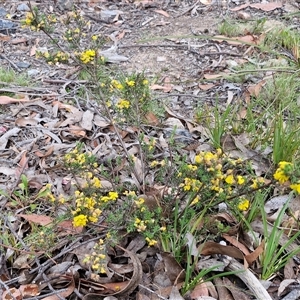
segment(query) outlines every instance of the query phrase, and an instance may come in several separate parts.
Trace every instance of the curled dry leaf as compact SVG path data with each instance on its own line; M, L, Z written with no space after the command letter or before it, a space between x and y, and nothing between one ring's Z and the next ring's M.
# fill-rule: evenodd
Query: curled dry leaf
M45 300L59 300L63 298L65 298L72 294L75 288L75 283L73 277L70 283L65 290L56 294L48 296L42 299Z
M139 284L142 278L143 272L141 263L137 255L130 251L120 246L116 246L125 252L131 260L131 262L133 265L133 269L132 276L129 282L122 288L115 292L109 295L115 296L118 295L118 296L131 294L136 288ZM120 287L120 281L118 284L119 284Z
M43 226L49 225L49 224L53 222L53 219L50 217L45 215L29 214L31 215L21 214L16 215L19 216L30 222Z
M165 271L173 285L176 281L176 283L180 283L184 281L185 277L185 272L184 270L175 259L171 253L163 252L161 253L160 253L163 259L164 264L165 268Z
M264 252L264 250L265 244L264 239L259 246L251 253L245 256L245 258L247 261L250 266L259 256L260 255Z

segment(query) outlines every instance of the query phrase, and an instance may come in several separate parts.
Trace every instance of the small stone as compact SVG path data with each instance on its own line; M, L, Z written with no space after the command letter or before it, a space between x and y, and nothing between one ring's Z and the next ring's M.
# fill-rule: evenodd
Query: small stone
M0 16L1 18L6 16L7 15L7 11L2 7L0 7Z
M26 69L26 68L30 67L30 64L26 62L16 62L16 65L20 68Z
M23 3L19 4L17 7L17 11L30 11L30 9L27 4Z
M64 10L72 10L74 5L73 1L71 0L58 0L57 4L59 9L63 11Z
M38 75L39 74L39 70L35 69L32 69L27 71L28 76L32 77Z

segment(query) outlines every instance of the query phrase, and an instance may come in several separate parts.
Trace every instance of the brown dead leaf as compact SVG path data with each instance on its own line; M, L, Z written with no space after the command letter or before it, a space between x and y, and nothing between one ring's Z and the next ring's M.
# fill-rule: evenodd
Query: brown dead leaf
M34 154L39 157L42 158L48 157L48 156L52 155L54 150L54 146L52 144L45 153L44 153L39 150L35 151Z
M65 290L59 293L42 298L44 300L59 300L63 298L67 298L68 296L72 294L75 288L75 283L73 277L71 282Z
M25 298L32 297L36 296L40 294L39 287L37 284L28 284L24 285L21 285L19 288L20 292L21 292L23 297Z
M198 299L198 297L205 296L209 296L208 287L207 289L206 283L203 282L201 283L202 282L198 283L192 291L190 295L191 299Z
M156 9L153 11L164 16L168 18L169 17L171 16L165 11L163 10L156 10Z
M19 289L15 288L10 288L9 290L5 290L2 295L2 300L21 300L23 298L21 293Z
M85 137L86 135L85 129L84 131L83 128L79 126L73 125L68 126L70 127L70 132L74 135L80 137Z
M35 126L39 123L38 122L36 119L24 117L20 117L22 118L18 118L15 120L15 124L20 127L24 127L29 125L34 126Z
M30 56L35 56L37 47L36 45L33 45L30 50Z
M209 84L200 84L198 85L200 89L206 91L214 87L216 85L211 83Z
M131 278L127 285L122 289L110 295L114 296L118 295L118 296L131 294L136 288L139 284L142 278L143 272L142 266L140 261L137 255L134 253L126 249L119 246L117 247L119 248L125 252L129 257L131 260L132 265L133 263L133 270Z
M63 236L70 235L79 234L83 231L83 227L82 226L76 227L73 226L73 222L70 220L67 220L63 221L58 224L57 225L57 231L59 236Z
M253 96L258 97L260 92L262 88L266 83L266 81L265 80L261 80L261 81L254 85L249 86L247 89L250 94L250 96Z
M8 41L12 38L11 37L3 34L0 34L0 41Z
M241 243L234 237L230 236L227 234L223 234L222 237L234 246L243 252L244 255L250 255L250 251Z
M217 290L218 296L219 298L217 299L228 300L234 300L233 296L230 293L226 287L224 286L221 278L215 278L213 281L215 286Z
M232 246L225 246L215 242L211 241L208 241L198 247L199 251L200 249L200 254L206 256L216 254L221 254L226 255L231 257L240 259L244 260L244 256L242 252L238 249Z
M150 86L150 89L153 90L163 90L164 88L164 86L156 84L154 84Z
M16 45L22 43L26 43L27 42L27 38L15 38L13 39L12 39L10 43L14 45Z
M254 3L249 5L250 7L263 10L263 11L268 12L282 7L282 3L278 2L271 2L267 3Z
M175 259L171 253L163 252L161 253L160 253L163 259L164 264L165 268L165 271L169 278L173 285L175 282L179 283L183 282L185 278L185 272L184 270Z
M173 85L172 86L171 81L169 77L166 77L164 80L164 84L163 88L164 86L163 90L165 93L169 93L172 89Z
M250 296L248 296L243 292L241 288L239 290L236 285L230 281L227 277L224 277L223 280L223 285L227 287L225 288L228 288L232 294L234 299L245 300L251 300ZM263 299L262 297L261 299Z
M249 3L247 3L233 8L229 10L233 11L236 11L241 10L248 7L249 5Z
M7 96L0 96L0 104L3 105L14 103L23 102L28 102L29 100L30 99L22 98L18 99Z
M251 253L246 255L245 258L247 261L250 266L259 256L261 254L265 251L264 250L265 244L264 239L257 248Z
M284 270L284 279L292 279L297 277L295 277L296 275L297 265L293 259L294 258L290 258L286 264L285 263Z
M153 112L148 112L145 117L149 124L152 125L157 126L159 124L159 120L158 119Z
M17 214L17 216L19 216L30 222L43 226L49 225L49 224L53 222L53 219L50 217L45 215L29 214L31 215L21 214Z
M214 40L221 42L225 42L224 41L231 45L240 45L251 44L255 45L259 43L259 39L253 35L247 35L239 37L231 37L229 38L225 36L219 35L214 37L213 41Z

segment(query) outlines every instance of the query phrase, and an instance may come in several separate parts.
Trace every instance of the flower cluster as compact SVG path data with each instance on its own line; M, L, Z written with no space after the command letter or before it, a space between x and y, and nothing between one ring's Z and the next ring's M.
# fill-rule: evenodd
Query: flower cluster
M250 205L249 199L239 199L239 194L253 191L254 190L262 186L265 182L263 178L255 176L249 172L247 172L247 168L241 159L233 159L223 154L221 149L218 149L214 152L199 152L194 158L194 164L184 164L181 169L178 175L182 180L180 186L184 192L186 192L189 197L190 206L195 205L201 205L210 199L217 199L217 201L226 201L226 199L236 199L237 207L239 210L244 211L248 209Z
M295 169L295 166L290 162L283 161L279 162L278 167L275 172L273 176L275 180L279 182L280 184L284 184L289 183L289 187L294 191L299 194L300 194L300 184L299 177Z
M96 55L96 51L92 49L88 49L84 51L79 55L81 61L83 62L81 63L87 64L94 60L94 59Z
M83 261L85 263L90 263L92 270L101 274L106 274L106 268L105 270L107 260L105 252L105 247L103 239L99 239L98 244L97 242L93 248L93 251L90 255L86 255Z
M117 99L117 101L109 101L109 106L116 114L119 117L118 122L130 122L135 125L140 120L147 121L145 117L150 109L150 105L151 101L146 101L150 99L150 92L149 83L143 74L134 74L127 77L120 76L116 78L112 78L107 84L107 92L111 94L111 99Z
M47 51L43 52L37 52L36 55L37 58L42 57L44 58L49 65L60 63L67 63L69 60L69 55L66 53L61 51L57 51L56 53L51 54Z
M134 203L134 212L131 219L132 221L132 225L129 225L128 230L129 232L136 231L140 233L144 236L148 246L155 246L157 243L157 237L159 233L166 230L166 228L159 225L160 221L162 221L161 216L161 209L159 208L150 210L148 206L146 205L145 198L141 196L139 197L136 196L135 192L131 191L123 193Z
M55 16L50 14L46 16L45 14L41 14L36 7L34 9L26 14L25 20L22 21L23 26L26 27L30 27L33 31L45 30L50 32L51 30L51 24L58 22Z
M121 99L117 102L116 106L119 110L128 109L130 107L130 103L129 101L124 99Z
M76 148L71 151L64 156L64 160L65 166L78 176L76 182L78 189L75 191L74 196L75 207L72 211L73 217L73 223L74 227L85 226L89 223L96 223L101 215L103 210L110 204L116 201L119 197L117 191L110 191L104 188L103 187L100 179L96 174L98 165L95 161L95 157L90 153L83 153L83 148L82 144L78 144ZM77 185L80 180L80 186Z

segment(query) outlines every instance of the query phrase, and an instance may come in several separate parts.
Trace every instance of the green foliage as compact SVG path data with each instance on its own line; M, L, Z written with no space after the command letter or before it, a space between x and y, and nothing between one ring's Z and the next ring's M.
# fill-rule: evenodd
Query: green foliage
M284 205L275 221L273 226L271 232L269 232L268 227L268 223L264 209L261 204L261 212L264 228L265 249L261 257L262 272L261 277L263 280L267 280L273 275L285 266L287 262L300 252L300 248L296 248L295 250L291 251L287 250L292 243L299 237L300 233L299 231L294 235L290 237L288 241L284 244L280 244L280 238L284 233L284 229L279 229L283 216L287 208L293 194L291 193L288 201Z
M2 87L6 84L5 83L17 85L22 86L27 86L31 85L30 80L27 75L22 73L20 74L19 74L15 72L11 69L9 67L9 69L2 67L0 67L0 87Z

